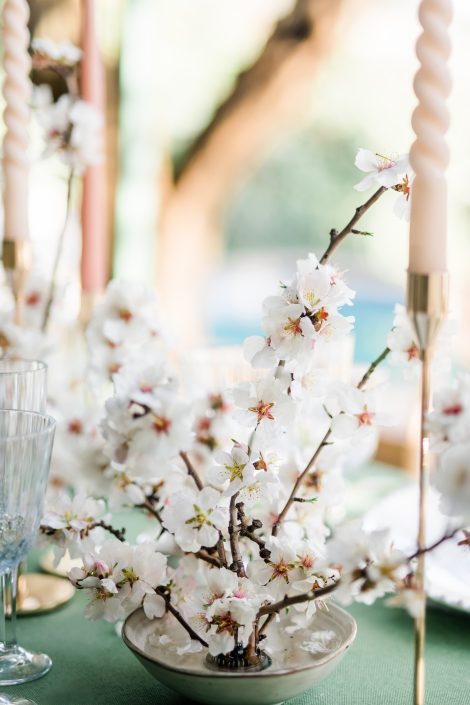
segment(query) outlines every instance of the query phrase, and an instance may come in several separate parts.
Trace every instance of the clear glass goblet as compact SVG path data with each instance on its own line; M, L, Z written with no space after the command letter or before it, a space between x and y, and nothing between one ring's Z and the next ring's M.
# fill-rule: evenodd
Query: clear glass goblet
M43 361L26 359L0 359L0 409L17 409L41 413L45 413L47 401L47 366ZM8 627L8 639L10 644L16 644L16 603L12 603L12 595L16 596L17 574L13 574L9 571L5 571L0 577L0 600L3 600L4 607L3 614L0 614L0 640L5 641L4 636ZM0 693L0 705L4 703L27 703L23 698L4 699ZM5 624L5 612L10 615L10 624Z
M19 410L0 410L0 575L8 573L12 576L10 583L11 615L8 621L4 619L1 624L3 632L0 636L0 686L20 684L41 677L51 668L52 663L48 655L32 653L19 646L16 641L16 577L18 566L33 546L38 531L43 509L55 428L54 418L42 414ZM30 703L25 699L5 699L6 695L0 694L0 703ZM2 594L1 606L4 613L6 601Z
M47 400L47 366L44 362L36 360L14 359L0 359L0 409L20 409L40 413L45 413Z

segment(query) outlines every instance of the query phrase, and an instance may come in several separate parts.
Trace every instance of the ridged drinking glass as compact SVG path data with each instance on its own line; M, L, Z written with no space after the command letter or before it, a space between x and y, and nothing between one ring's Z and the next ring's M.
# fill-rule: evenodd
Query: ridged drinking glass
M44 362L36 360L15 359L0 359L0 409L20 409L40 413L45 413L47 400L47 366Z
M28 411L18 410L0 410L0 575L10 574L12 579L9 583L11 610L10 619L1 621L2 632L0 636L0 685L12 685L26 682L44 675L51 668L51 660L47 655L31 653L17 644L15 632L16 610L16 578L18 566L31 549L36 539L43 510L55 428L55 422L52 417ZM2 606L3 610L8 602L3 594ZM22 698L17 702L30 703ZM4 699L5 703L16 701Z
M47 400L47 366L43 361L26 359L0 359L0 409L17 409L41 413L45 413ZM11 646L16 643L16 603L12 604L12 595L16 595L17 570L13 576L9 570L0 575L0 601L4 606L3 614L0 614L0 639L5 640L8 629L8 642ZM0 705L14 704L23 705L30 701L14 698L2 698L0 694ZM10 621L5 624L5 612L10 616Z

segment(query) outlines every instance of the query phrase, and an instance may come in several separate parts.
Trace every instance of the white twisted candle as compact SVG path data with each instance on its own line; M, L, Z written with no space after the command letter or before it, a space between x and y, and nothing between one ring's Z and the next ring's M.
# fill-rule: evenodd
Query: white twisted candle
M28 126L30 116L31 86L30 78L31 62L28 51L30 37L27 25L29 16L29 7L26 0L5 0L2 14L4 54L3 59L5 74L3 93L6 103L4 114L6 132L3 144L4 200L4 240L24 240L28 238L28 184L29 168L28 147L29 143Z
M446 103L451 87L451 78L447 63L451 48L448 29L452 16L452 0L421 0L419 16L423 31L417 43L416 52L421 65L415 77L414 90L419 102L411 120L416 136L410 155L411 165L416 175L412 189L409 270L416 273L428 273L446 270L447 188L445 172L449 159L449 150L444 138L449 125L449 114Z

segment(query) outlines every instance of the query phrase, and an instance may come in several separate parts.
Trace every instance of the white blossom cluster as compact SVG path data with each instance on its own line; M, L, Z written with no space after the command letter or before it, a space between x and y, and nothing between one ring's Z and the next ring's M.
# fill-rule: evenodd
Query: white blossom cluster
M441 495L441 511L459 525L469 526L470 522L470 379L469 375L463 375L453 386L440 390L434 397L433 411L428 418L428 426L431 433L431 438L434 448L438 455L438 463L432 477L432 482Z
M8 287L0 279L0 357L31 359L36 359L45 355L51 343L41 329L41 324L46 298L46 282L35 274L31 274L26 278L22 308L22 324L18 325L15 320L15 309L13 297Z
M101 467L114 486L108 504L137 507L156 519L157 533L140 545L132 546L108 522L104 507L81 495L48 511L41 529L61 548L70 542L83 559L83 566L70 574L74 585L89 592L88 616L116 621L141 604L149 618L159 618L153 645L184 655L206 647L215 658L251 658L259 647L257 637L267 629L261 648L271 653L284 653L287 647L311 653L327 653L332 635L315 632L315 614L330 591L346 604L355 598L368 604L389 592L415 616L423 606L413 579L413 557L394 549L387 532L365 533L359 523L337 527L342 515L342 469L355 453L374 439L377 427L390 423L382 386L369 383L376 366L390 351L385 349L358 384L335 380L324 358L334 361L336 347L351 332L353 318L342 314L342 307L351 305L354 295L333 266L312 256L298 262L293 278L263 305L264 338L248 339L244 352L259 375L228 390L206 389L179 384L175 363L162 338L154 295L143 287L125 282L111 282L87 330L93 381L100 386L112 379L114 393L106 403L101 429L105 443L98 447ZM442 448L441 465L455 469L446 485L436 472L436 485L455 514L470 506L470 469L462 470L464 451L468 442L470 385L467 381L439 401L429 423ZM406 364L417 359L413 337L403 313L399 310L388 343L396 360ZM397 184L405 160L376 167L362 188L374 179L388 188ZM166 554L177 558L167 566Z
M82 57L82 50L69 42L55 43L45 38L37 38L32 41L32 52L33 68L51 70L62 77L65 81L67 90L55 102L49 85L45 83L38 86L35 91L34 104L38 123L42 129L45 145L43 157L57 155L75 176L83 174L87 167L101 162L103 154L103 117L100 111L91 103L80 98L78 91L77 69Z
M51 91L47 85L41 85L36 91L35 98L36 116L39 124L43 131L43 136L45 144L44 157L58 155L64 163L74 174L79 175L83 173L87 166L97 164L102 161L102 141L103 119L98 109L92 104L69 93L62 94L54 103Z
M409 221L410 217L413 174L410 168L407 154L387 156L362 148L357 151L355 163L356 167L367 174L354 188L359 192L365 191L374 185L384 188L394 190L399 194L394 205L394 212L400 218Z
M294 373L294 379L298 376L308 374L312 367L314 358L312 354L314 349L328 343L333 343L352 330L354 318L340 314L341 307L352 304L354 292L347 287L339 273L328 264L321 265L314 254L310 254L308 259L298 261L296 275L290 283L281 285L279 295L268 297L263 304L264 315L262 323L266 338L252 337L245 342L245 355L256 368L272 368L282 360L286 362L286 369Z
M91 385L98 388L108 381L126 365L130 367L143 366L148 367L153 360L161 360L164 343L158 312L157 299L154 291L141 284L120 280L112 280L108 286L103 296L95 309L87 331L87 340L89 349ZM159 372L157 369L152 375L158 376Z

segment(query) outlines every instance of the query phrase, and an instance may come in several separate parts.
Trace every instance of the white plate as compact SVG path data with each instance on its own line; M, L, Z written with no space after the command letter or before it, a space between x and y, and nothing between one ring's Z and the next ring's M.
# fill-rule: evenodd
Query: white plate
M430 599L443 606L470 613L470 551L463 549L457 545L458 539L453 539L446 542L429 554L426 561L426 590ZM410 553L415 551L418 519L418 485L412 485L393 493L381 501L365 515L364 528L368 531L383 528L390 528L396 547ZM431 489L429 495L427 521L427 544L429 545L443 536L449 521L439 510L437 494Z

